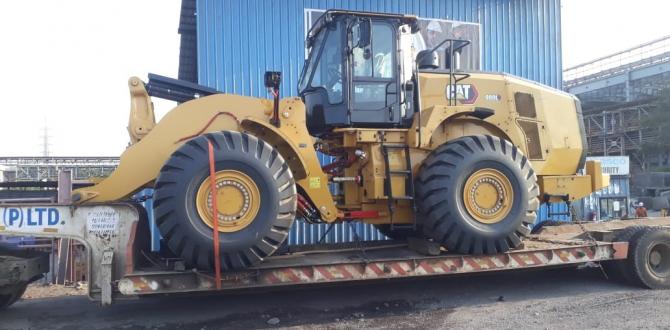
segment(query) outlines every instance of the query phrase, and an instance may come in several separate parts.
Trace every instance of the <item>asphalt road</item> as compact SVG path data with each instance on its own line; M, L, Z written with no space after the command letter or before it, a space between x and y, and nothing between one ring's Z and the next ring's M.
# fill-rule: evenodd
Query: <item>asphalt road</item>
M0 313L0 329L30 328L73 329L173 329L263 328L280 327L298 329L351 329L355 328L394 329L502 328L507 329L529 328L534 329L639 329L651 328L670 329L670 291L654 291L636 288L605 280L599 270L558 269L529 272L494 273L478 276L397 281L259 293L240 293L220 295L155 297L120 302L110 307L101 307L84 297L62 297L20 301L10 309Z

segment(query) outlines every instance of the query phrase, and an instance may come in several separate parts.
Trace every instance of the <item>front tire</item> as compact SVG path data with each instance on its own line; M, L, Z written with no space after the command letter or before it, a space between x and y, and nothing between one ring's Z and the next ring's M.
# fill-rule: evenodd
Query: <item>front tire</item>
M535 221L537 208L539 204L537 181L536 176L528 160L517 147L507 141L493 136L479 135L459 138L442 145L431 153L423 162L416 181L417 203L425 235L442 244L450 251L466 254L493 254L507 251L520 245L522 237L529 234L529 225Z
M156 220L160 231L171 251L182 258L190 266L208 270L214 269L213 220L217 214L221 270L243 269L257 264L275 252L286 238L295 217L297 191L291 171L282 156L270 145L254 136L234 131L225 131L200 136L188 141L175 151L162 168L155 184L154 205ZM209 165L208 142L213 145L215 162L218 212L213 212Z

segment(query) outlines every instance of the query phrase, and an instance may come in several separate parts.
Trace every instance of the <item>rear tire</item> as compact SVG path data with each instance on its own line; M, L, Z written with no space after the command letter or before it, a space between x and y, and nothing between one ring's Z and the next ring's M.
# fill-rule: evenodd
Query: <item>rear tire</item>
M520 245L521 238L529 234L529 227L535 220L539 202L536 176L528 160L519 149L507 141L493 136L479 135L459 138L442 145L431 153L423 162L416 181L417 203L425 236L443 244L450 251L466 254L493 254L507 251ZM467 186L469 195L464 191Z
M632 283L632 268L631 258L620 260L612 260L603 262L602 265L604 268L607 275L611 275L614 279L621 280ZM635 240L635 241L650 227L642 226L631 226L620 231L614 236L613 242L629 242L629 257L631 254L630 243Z
M631 241L629 248L629 260L630 280L632 284L651 289L666 289L670 288L670 231L662 228L648 228L643 231Z
M282 156L270 145L254 136L234 131L225 131L196 137L179 147L165 163L156 181L154 207L158 227L170 250L183 259L188 266L209 270L214 268L213 221L211 194L208 186L210 178L209 167L208 140L213 145L218 188L220 196L229 191L230 195L221 197L218 210L231 208L230 214L218 212L221 270L243 269L257 264L275 252L286 238L295 217L297 192L292 173Z

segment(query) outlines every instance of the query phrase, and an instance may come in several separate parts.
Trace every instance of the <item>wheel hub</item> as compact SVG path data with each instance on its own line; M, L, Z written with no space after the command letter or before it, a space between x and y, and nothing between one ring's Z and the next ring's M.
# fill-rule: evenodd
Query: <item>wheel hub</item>
M260 194L258 188L253 180L248 176L241 172L233 170L224 170L216 173L215 175L217 214L218 230L221 232L233 232L241 230L250 224L256 216L260 208ZM210 177L207 177L201 184L197 192L196 199L196 204L198 213L203 222L212 229L213 227L213 207Z
M479 170L470 175L465 184L463 194L465 207L470 216L479 222L486 224L491 224L499 222L503 220L511 210L513 203L513 191L512 186L508 178L498 170L488 168Z
M670 246L663 244L658 244L653 246L649 252L648 261L651 270L656 276L663 277L667 277L670 273Z

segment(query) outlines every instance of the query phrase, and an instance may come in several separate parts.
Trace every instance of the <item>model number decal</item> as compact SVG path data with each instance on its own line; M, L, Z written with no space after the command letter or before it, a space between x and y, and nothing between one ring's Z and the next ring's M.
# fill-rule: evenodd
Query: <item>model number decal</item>
M57 208L47 207L24 208L10 207L2 208L2 222L6 228L39 227L51 227L64 224L64 221L61 221L61 216L60 212Z

